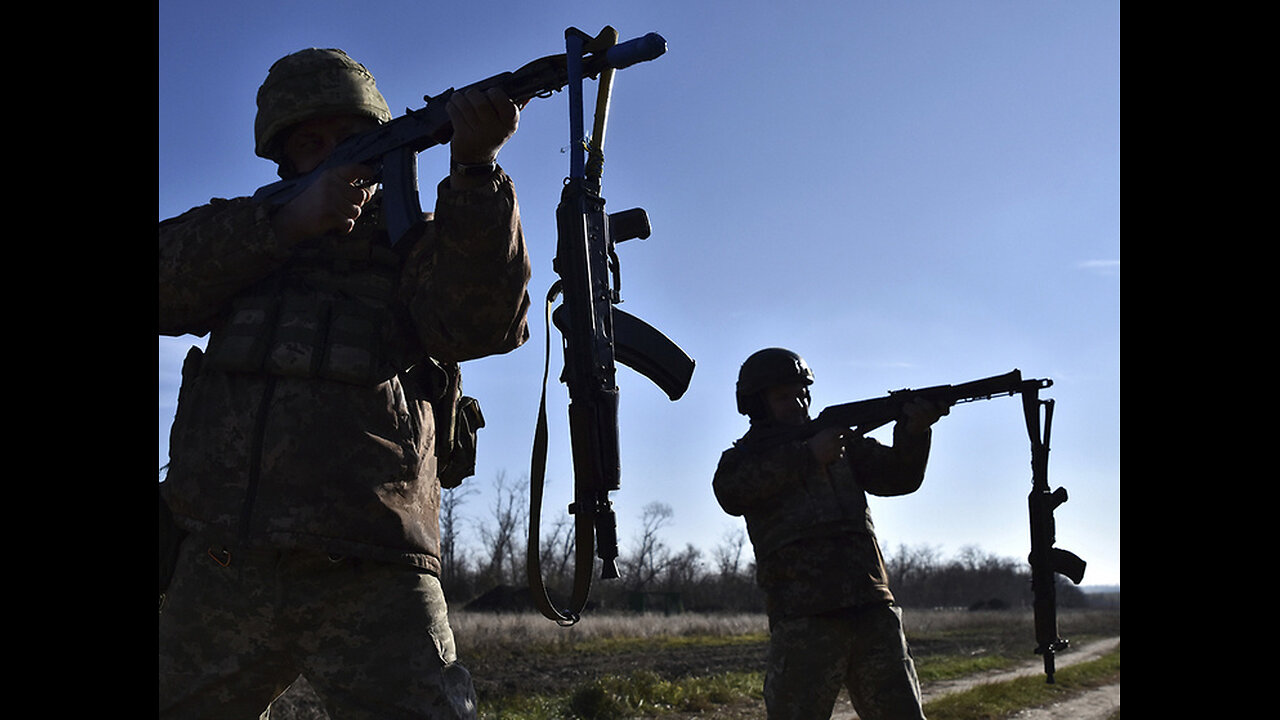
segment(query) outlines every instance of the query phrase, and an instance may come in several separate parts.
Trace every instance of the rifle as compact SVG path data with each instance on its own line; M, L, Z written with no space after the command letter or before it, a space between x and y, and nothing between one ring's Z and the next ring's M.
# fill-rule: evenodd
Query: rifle
M1068 647L1069 641L1060 637L1057 626L1056 603L1056 574L1062 574L1078 585L1082 583L1086 562L1069 551L1054 547L1055 533L1054 510L1068 499L1065 487L1050 492L1047 475L1049 445L1053 400L1040 400L1035 392L1023 393L1024 412L1032 449L1032 474L1033 486L1028 498L1030 522L1031 551L1028 559L1032 570L1032 588L1034 596L1034 621L1037 646L1034 652L1043 655L1047 683L1054 683L1055 654ZM1043 426L1040 420L1043 409Z
M604 135L612 89L613 65L600 69L593 132L589 140L583 135L582 80L593 67L589 61L576 62L586 51L589 59L614 52L617 32L608 26L594 39L573 28L566 29L570 109L570 170L556 211L558 242L553 267L559 277L547 294L547 354L549 366L551 321L563 336L564 368L561 378L570 392L569 422L574 478L574 500L568 511L575 516L575 565L573 594L568 609L554 607L541 576L539 544L540 511L546 464L546 368L531 463L527 572L534 603L545 616L567 626L577 622L589 596L595 554L602 562L601 579L618 578L616 517L608 493L620 489L620 472L615 361L628 365L658 385L673 402L681 397L689 385L695 362L660 331L613 306L621 301L619 266L614 244L633 238L648 238L650 231L648 216L641 208L606 215L600 191ZM665 51L665 41L653 33L644 37L652 58ZM551 305L563 293L563 303L551 313Z
M580 75L591 77L655 58L665 52L665 39L653 33L603 49L588 56L551 55L530 62L513 72L505 72L467 86L458 91L451 88L435 96L424 95L426 106L417 110L407 109L405 114L377 127L349 138L339 145L323 164L305 175L272 183L259 188L252 197L259 202L283 206L314 182L327 169L348 164L364 164L374 169L376 176L373 181L383 184L385 198L383 211L391 246L397 244L409 230L423 220L418 190L417 153L450 140L454 131L445 106L455 92L500 88L518 105L536 97L548 97L569 83L568 66L578 66Z
M941 385L919 389L903 389L891 392L886 396L831 406L823 410L805 426L780 439L789 440L804 439L830 427L843 427L853 429L857 435L863 435L902 417L903 408L920 397L934 403L949 406L962 403L1027 392L1051 386L1053 381L1046 379L1023 379L1019 370L1015 369L1008 373L954 385Z

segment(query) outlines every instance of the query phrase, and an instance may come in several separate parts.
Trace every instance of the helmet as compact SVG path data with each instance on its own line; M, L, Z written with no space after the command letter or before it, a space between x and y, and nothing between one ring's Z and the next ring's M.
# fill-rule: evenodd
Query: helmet
M792 351L781 348L768 348L753 353L741 366L736 387L737 409L742 414L755 417L765 411L759 399L759 393L771 386L798 381L808 385L813 383L815 376L802 357Z
M278 162L282 159L280 137L283 130L312 117L333 114L354 114L367 116L382 124L391 119L391 113L370 72L341 50L311 48L288 55L274 63L257 94L257 115L255 119L255 151L257 155Z

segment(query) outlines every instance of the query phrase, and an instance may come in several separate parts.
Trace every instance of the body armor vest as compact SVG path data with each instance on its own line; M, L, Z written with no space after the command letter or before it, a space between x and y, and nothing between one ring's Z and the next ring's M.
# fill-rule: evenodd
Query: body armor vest
M375 232L366 237L324 237L303 245L284 267L233 300L225 321L211 332L205 366L226 372L261 373L291 377L318 378L353 384L376 384L411 366L417 358L413 348L403 347L405 333L395 332L402 321L396 295L401 266L398 254L376 240Z

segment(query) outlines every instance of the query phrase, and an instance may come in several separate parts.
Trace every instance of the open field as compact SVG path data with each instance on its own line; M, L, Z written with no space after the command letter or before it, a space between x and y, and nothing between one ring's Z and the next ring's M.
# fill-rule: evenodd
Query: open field
M456 613L453 620L463 663L473 671L483 717L528 720L575 716L568 708L579 707L579 717L751 718L763 716L759 700L767 637L766 618L758 615L588 615L577 625L566 629L536 615L500 615ZM906 610L903 615L926 695L967 678L989 678L1029 663L1039 668L1039 657L1033 654L1034 636L1030 611ZM1101 638L1120 637L1120 609L1060 611L1060 631L1076 648ZM290 720L317 720L325 716L301 682L273 707L272 717ZM648 709L639 713L631 707L638 702Z

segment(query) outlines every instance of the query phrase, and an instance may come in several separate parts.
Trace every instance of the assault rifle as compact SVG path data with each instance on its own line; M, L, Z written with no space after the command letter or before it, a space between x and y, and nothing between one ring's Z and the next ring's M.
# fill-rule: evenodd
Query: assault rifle
M891 392L886 396L831 406L823 410L804 427L800 428L787 439L804 439L831 427L851 428L858 435L864 435L882 426L900 419L905 406L920 398L945 406L1027 392L1051 386L1053 381L1046 379L1023 379L1018 369L1005 374L954 385L941 385L919 389L903 389Z
M1034 597L1034 621L1037 646L1035 652L1043 655L1046 683L1054 683L1055 654L1068 647L1069 641L1060 637L1057 625L1056 602L1056 574L1062 574L1078 585L1082 582L1086 566L1085 561L1069 551L1054 547L1056 533L1053 511L1068 499L1065 487L1050 492L1047 471L1053 400L1040 400L1035 392L1023 393L1024 412L1032 450L1032 474L1033 486L1028 498L1030 521L1031 551L1028 559L1032 570L1032 586Z
M548 293L548 364L550 353L550 323L552 319L563 336L564 368L562 377L570 396L569 415L575 499L568 509L575 517L575 580L569 608L557 608L550 598L541 577L539 543L540 513L546 461L546 369L531 463L527 572L534 602L545 616L567 626L576 622L588 599L594 562L593 549L602 562L601 579L617 578L617 523L608 493L620 489L620 471L615 360L635 369L659 386L673 402L683 395L690 381L695 362L661 332L619 309L619 263L614 244L633 238L647 238L651 232L648 217L642 208L606 215L600 189L603 160L602 148L613 81L613 64L600 70L593 133L588 141L583 131L582 78L591 73L589 59L615 52L617 32L607 27L594 39L571 27L566 32L570 110L570 169L557 210L558 244L553 266L559 277ZM665 41L653 33L645 36L646 60L665 52ZM553 313L549 309L561 293L564 301ZM589 61L576 62L585 52Z
M501 88L518 105L536 97L548 97L569 83L569 65L575 65L582 76L591 77L655 58L665 52L665 39L653 33L582 56L552 55L535 60L512 72L505 72L456 90L449 89L435 96L423 96L427 106L416 110L407 109L405 114L375 128L347 139L339 145L323 164L307 174L269 184L258 189L253 196L256 201L276 205L284 205L311 185L319 175L330 168L350 164L363 164L373 168L385 194L383 211L390 242L394 247L409 230L423 219L418 190L417 153L450 140L454 131L445 106L455 92Z

